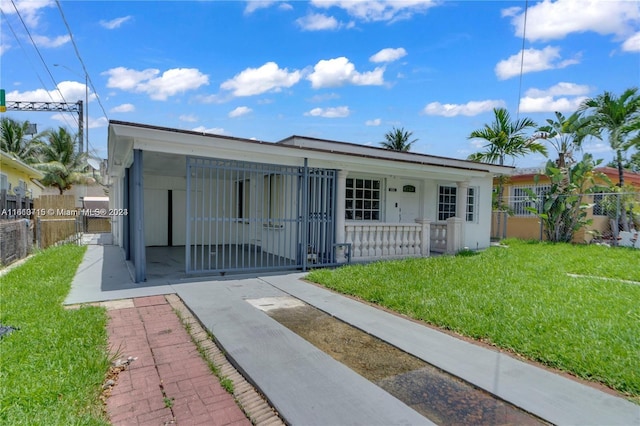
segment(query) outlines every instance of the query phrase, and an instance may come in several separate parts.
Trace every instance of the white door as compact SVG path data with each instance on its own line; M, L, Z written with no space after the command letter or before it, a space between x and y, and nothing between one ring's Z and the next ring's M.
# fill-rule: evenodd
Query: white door
M419 218L420 204L419 182L415 181L402 181L398 189L398 218L400 223L415 223L415 219Z

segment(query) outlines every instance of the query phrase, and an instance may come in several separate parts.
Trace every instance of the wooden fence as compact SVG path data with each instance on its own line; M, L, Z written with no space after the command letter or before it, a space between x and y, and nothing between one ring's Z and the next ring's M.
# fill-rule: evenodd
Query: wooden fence
M82 219L80 215L80 211L75 207L75 197L72 195L44 195L34 200L34 206L36 226L36 240L40 248L43 249L60 242L79 242L82 230Z

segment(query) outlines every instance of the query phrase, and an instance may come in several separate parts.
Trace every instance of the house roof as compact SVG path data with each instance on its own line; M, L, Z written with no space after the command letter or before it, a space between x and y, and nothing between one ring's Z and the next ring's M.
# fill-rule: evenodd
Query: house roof
M1 170L4 171L7 169L13 169L22 173L27 174L30 178L35 179L41 179L45 176L42 172L30 166L22 161L17 157L13 154L2 151L0 151L0 158Z
M477 175L496 174L510 174L514 171L513 167L474 162L465 160L414 153L400 152L350 143L319 139L294 135L276 143L155 126L111 120L109 126L109 170L112 175L119 175L119 168L130 166L132 149L136 149L177 154L234 159L243 154L241 158L258 158L262 161L286 162L288 158L295 165L302 158L334 163L339 168L361 164L376 163L382 167L405 168L414 168L427 171Z
M542 174L544 169L532 169L516 169L514 173L510 178L509 183L511 184L528 183L533 182L536 175L540 175L540 182L547 182L548 178ZM625 184L631 185L640 188L640 173L625 169L624 172L624 176ZM606 175L614 184L618 182L618 169L611 167L598 167L593 170Z

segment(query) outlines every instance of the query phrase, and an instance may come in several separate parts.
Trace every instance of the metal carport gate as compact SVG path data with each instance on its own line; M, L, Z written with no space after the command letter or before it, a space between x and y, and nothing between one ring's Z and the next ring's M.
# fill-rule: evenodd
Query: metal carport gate
M245 272L305 269L309 267L335 265L335 221L336 171L330 169L308 168L306 158L304 167L267 164L243 161L193 157L187 157L186 236L185 262L187 274Z

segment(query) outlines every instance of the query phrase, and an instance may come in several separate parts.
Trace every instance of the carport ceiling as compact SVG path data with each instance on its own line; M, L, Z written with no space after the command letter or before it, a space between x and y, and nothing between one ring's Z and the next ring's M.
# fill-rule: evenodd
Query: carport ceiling
M160 152L145 151L143 155L143 170L145 174L153 175L179 177L186 177L186 157L182 155L159 153Z

